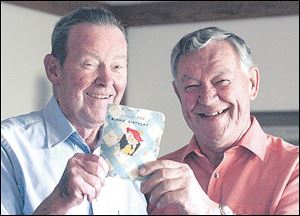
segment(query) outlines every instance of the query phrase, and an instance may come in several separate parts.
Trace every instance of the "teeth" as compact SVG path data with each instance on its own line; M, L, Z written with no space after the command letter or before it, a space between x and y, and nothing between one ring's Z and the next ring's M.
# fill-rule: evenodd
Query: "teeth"
M219 114L223 112L225 110L223 110L209 114L204 113L203 115L209 117L211 117Z
M109 95L102 95L96 94L88 93L86 94L93 98L101 99L105 99L109 98Z

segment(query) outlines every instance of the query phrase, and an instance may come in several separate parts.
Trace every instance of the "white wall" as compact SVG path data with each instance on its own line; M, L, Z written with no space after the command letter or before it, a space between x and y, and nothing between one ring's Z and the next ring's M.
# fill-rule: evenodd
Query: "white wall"
M44 71L43 60L45 55L51 52L51 33L59 17L45 13L34 11L36 10L27 9L1 2L1 120L11 116L27 113L39 109L47 102L52 91Z
M253 105L253 110L299 110L299 16L290 16L286 17L279 17L252 19L219 21L183 24L162 25L138 27L130 27L128 31L129 45L129 69L127 95L127 106L139 107L163 112L166 116L166 128L162 139L160 156L178 148L189 141L191 134L184 121L181 112L179 103L173 91L171 83L172 79L169 64L169 57L172 48L179 39L187 33L209 25L216 25L239 34L248 41L253 53L254 59L261 71L261 87L259 95ZM51 51L50 41L52 29L60 17L15 6L1 2L1 120L13 116L40 109L48 100L51 93L51 88L44 71L43 62L43 57Z

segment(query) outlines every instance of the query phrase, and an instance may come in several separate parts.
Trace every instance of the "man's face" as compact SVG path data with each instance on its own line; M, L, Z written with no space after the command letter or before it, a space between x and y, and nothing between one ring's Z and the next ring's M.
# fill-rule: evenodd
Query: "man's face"
M127 82L127 43L121 31L116 27L100 25L84 24L80 24L71 28L67 44L67 56L63 65L58 75L58 81L55 86L59 103L61 108L71 122L75 125L79 126L92 127L104 121L108 103L120 103L125 90Z
M203 144L212 147L226 146L235 142L247 129L250 124L250 100L254 99L257 93L253 91L252 86L258 71L246 73L241 70L240 59L228 41L212 41L206 47L185 56L180 57L178 64L178 68L177 79L173 84L181 103L182 110L185 120L196 136L197 140Z

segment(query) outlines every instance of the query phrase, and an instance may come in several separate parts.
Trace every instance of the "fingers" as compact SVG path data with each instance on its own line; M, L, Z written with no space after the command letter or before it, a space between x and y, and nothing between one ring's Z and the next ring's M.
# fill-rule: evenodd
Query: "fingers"
M90 202L99 195L103 186L105 181L105 177L109 169L109 167L105 160L101 157L93 154L88 154L76 153L68 162L62 178L59 183L59 187L64 198L67 199L75 205L77 205L81 203L85 195L86 195L89 202Z
M141 187L141 191L146 194L150 192L160 184L163 182L168 182L167 180L170 180L180 178L182 174L178 171L178 168L173 169L171 168L163 168L158 170L154 173L153 173L151 177L143 182ZM162 183L164 184L166 183Z
M193 172L187 164L173 161L163 160L165 161L156 161L146 164L140 171L141 175L147 175L151 174L151 176L141 184L141 191L149 197L149 202L159 208L166 206L170 204L176 204L184 212L190 212L185 209L190 209L190 201L200 194L201 194L201 190L199 185L193 173Z
M167 160L163 160L161 161L155 161L148 163L139 170L139 173L141 173L141 175L147 175L152 174L150 178L144 181L141 186L141 191L146 194L150 192L155 188L163 181L170 179L176 179L181 177L182 175L181 169L184 168L185 164L180 163L173 161Z
M145 176L154 173L154 172L163 168L173 168L171 169L178 168L179 168L183 165L180 163L175 161L167 160L156 160L158 161L153 161L146 164L139 168L139 173L141 176Z
M76 153L74 156L74 158L78 160L78 164L85 170L91 174L95 174L99 176L100 177L101 175L100 171L101 172L106 176L107 173L109 169L109 167L106 161L100 156L99 156L92 154L84 154Z
M92 202L93 199L97 197L97 192L95 186L92 185L84 179L82 178L79 180L81 181L80 185L81 195L84 199L85 194L87 196L87 200L90 202Z
M159 200L153 201L153 204L157 206L157 208L163 208L171 204L180 204L178 205L183 206L185 205L181 203L188 202L189 202L186 198L186 200L184 199L185 195L185 191L181 189L180 190L170 191L162 195Z
M173 200L172 197L168 197L172 194L176 194L176 193L172 193L172 192L181 190L185 186L184 183L185 183L181 178L178 178L174 179L170 179L162 181L161 183L157 185L157 187L152 190L149 200L152 205L157 205L158 200L161 204L162 200L162 198L167 199L166 201L170 201ZM176 196L177 200L179 198L177 193L177 195Z
M109 167L105 160L101 157L94 155L84 155L82 154L81 156L80 154L77 162L80 167L83 171L85 175L82 177L85 177L85 180L92 184L93 185L95 185L95 181L99 180L98 179L102 180L100 182L103 187L105 179L109 169ZM95 178L96 176L96 180Z
M109 169L109 167L105 160L101 157L96 155L90 154L79 154L74 157L78 157L78 162L82 170L81 175L83 179L88 185L85 189L87 191L83 191L84 194L88 195L88 200L91 201L99 195L102 187L104 186L105 181L105 177ZM92 187L93 190L91 191L88 186Z

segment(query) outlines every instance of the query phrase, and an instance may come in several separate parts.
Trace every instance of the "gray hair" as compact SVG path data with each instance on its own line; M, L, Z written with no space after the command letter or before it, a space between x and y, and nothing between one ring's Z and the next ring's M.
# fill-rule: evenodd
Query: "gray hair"
M121 30L126 40L126 32L124 27L111 11L105 8L97 8L81 7L71 12L60 19L55 26L52 35L51 44L52 42L52 50L51 54L59 60L61 67L64 63L65 59L67 55L67 42L69 34L70 28L78 24L85 23L89 23L99 25L105 25L116 26Z
M237 34L227 32L217 27L207 27L193 32L186 35L176 44L172 51L171 58L171 67L173 78L176 81L177 73L177 69L179 58L184 55L186 55L192 52L200 49L206 46L210 42L214 39L215 40L224 40L229 42L234 48L237 53L240 57L241 61L241 66L243 71L247 71L250 67L254 66L254 64L251 56L251 52L246 43L243 39L236 35Z

